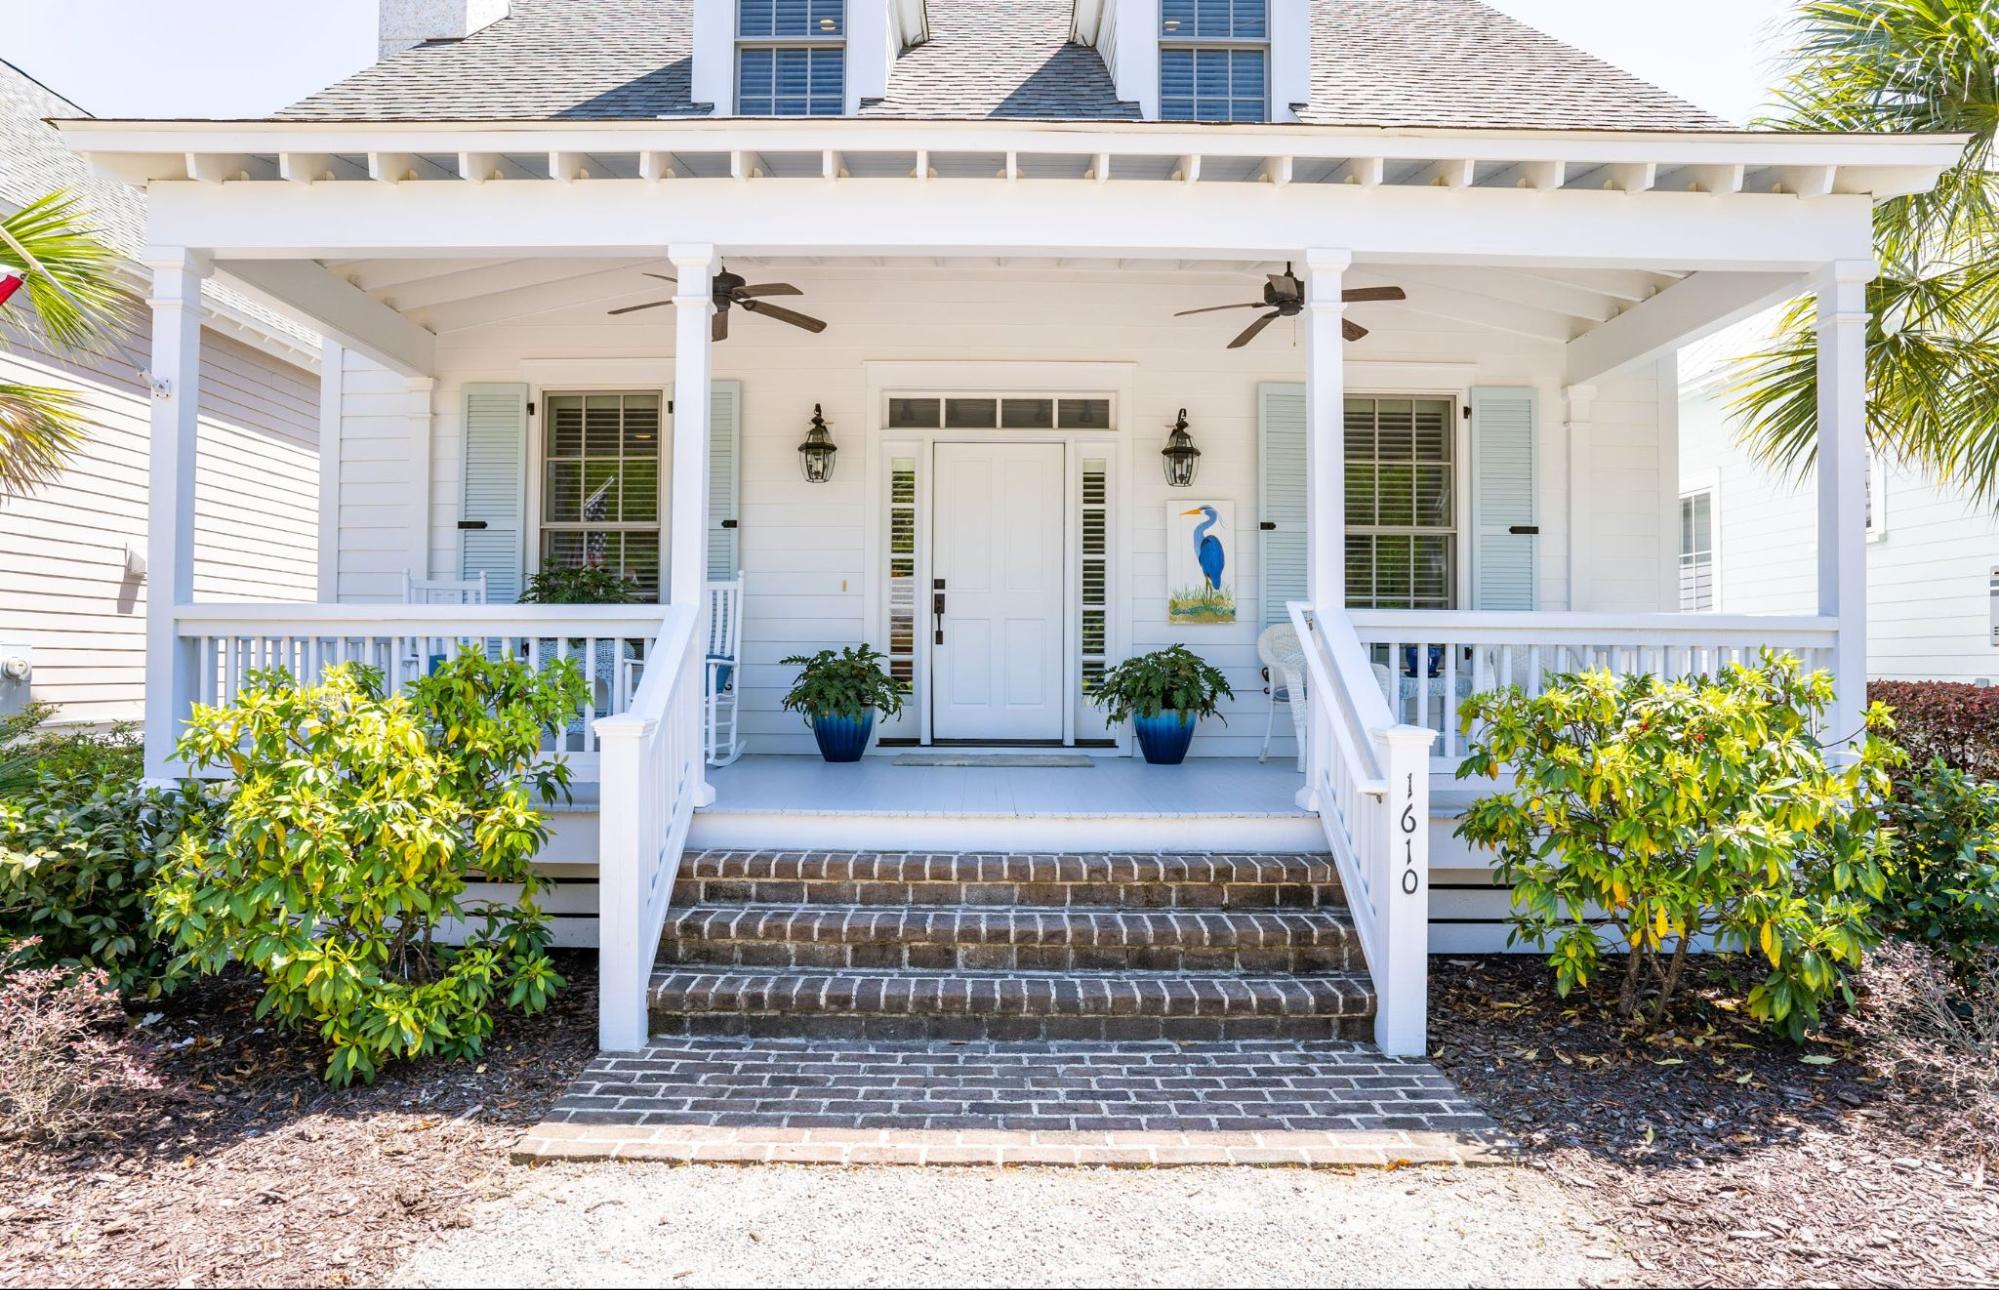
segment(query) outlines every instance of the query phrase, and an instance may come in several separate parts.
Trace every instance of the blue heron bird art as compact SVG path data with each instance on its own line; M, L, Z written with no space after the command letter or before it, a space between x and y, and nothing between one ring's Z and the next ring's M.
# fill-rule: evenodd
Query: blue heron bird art
M1227 623L1235 621L1235 606L1230 578L1227 544L1233 534L1226 502L1193 506L1178 513L1179 526L1169 549L1169 621L1180 623Z

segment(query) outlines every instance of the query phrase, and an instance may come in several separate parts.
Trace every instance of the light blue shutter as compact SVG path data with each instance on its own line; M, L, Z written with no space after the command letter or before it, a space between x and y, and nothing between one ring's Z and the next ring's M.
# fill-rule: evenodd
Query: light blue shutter
M1534 389L1488 387L1471 390L1473 525L1472 562L1473 609L1485 610L1531 610L1536 608L1538 531L1536 500L1536 464L1537 398Z
M717 381L712 384L707 517L707 578L718 581L733 580L740 570L740 536L738 507L740 466L742 387L739 381Z
M528 423L528 386L509 383L475 383L465 386L463 494L461 513L460 577L473 578L485 573L490 603L514 603L522 591L524 513Z
M1263 626L1288 622L1288 602L1307 599L1307 534L1306 407L1305 386L1297 383L1266 383L1258 386L1259 502L1259 572Z

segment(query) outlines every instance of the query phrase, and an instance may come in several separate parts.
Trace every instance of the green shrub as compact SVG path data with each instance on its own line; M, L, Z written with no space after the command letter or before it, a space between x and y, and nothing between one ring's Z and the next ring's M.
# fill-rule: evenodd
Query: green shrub
M884 717L893 717L901 711L904 701L903 687L881 666L887 657L865 645L783 658L783 665L801 667L800 675L781 703L782 709L798 712L809 722L817 716L844 716L858 721L872 710L879 710Z
M1885 813L1893 832L1893 859L1881 916L1885 930L1928 946L1965 971L1999 945L1999 784L1987 783L1938 759L1917 772L1899 776Z
M1201 716L1217 715L1218 698L1234 696L1221 671L1185 646L1178 644L1124 660L1104 674L1091 697L1093 703L1106 709L1107 720L1114 725L1136 715L1152 718L1169 709Z
M100 972L122 993L154 996L172 987L171 957L151 926L146 889L164 854L192 814L207 809L204 789L191 783L178 789L146 789L141 783L143 749L132 727L118 726L106 731L48 728L51 705L37 705L0 725L0 876L0 944L21 945L17 956L24 965Z
M1898 749L1870 734L1850 766L1830 769L1812 732L1833 697L1829 675L1805 672L1793 657L1765 652L1755 667L1734 666L1719 680L1674 681L1597 672L1557 677L1543 694L1529 698L1514 688L1472 697L1462 708L1469 750L1459 777L1515 774L1514 786L1481 798L1464 816L1458 835L1498 854L1497 875L1512 887L1514 938L1547 950L1561 994L1593 979L1607 944L1626 950L1619 1014L1655 1023L1666 1015L1689 951L1707 937L1719 952L1757 954L1768 969L1747 998L1752 1014L1795 1039L1817 1023L1823 1002L1836 995L1852 1000L1847 977L1878 938L1873 904L1886 890L1887 837L1881 830L1880 805ZM1870 732L1885 724L1885 710L1869 710Z
M544 887L531 862L550 834L540 809L568 789L569 769L540 755L543 734L570 719L584 700L585 684L572 661L560 661L541 673L467 649L401 694L385 696L378 675L366 668L336 666L316 686L300 687L283 671L253 673L234 707L197 710L179 750L192 768L227 770L235 780L224 813L184 831L152 890L156 918L189 968L210 974L234 959L262 975L267 988L259 1008L289 1026L315 1026L332 1051L326 1077L337 1084L372 1079L384 1060L440 1055L461 1059L481 1052L497 1006L537 1012L562 983L547 954L548 932L536 898ZM465 893L474 877L520 889L511 902L474 902ZM447 922L464 930L462 948L437 943Z
M557 566L543 570L529 577L518 603L573 605L584 604L630 604L646 600L636 582L608 568L587 566Z

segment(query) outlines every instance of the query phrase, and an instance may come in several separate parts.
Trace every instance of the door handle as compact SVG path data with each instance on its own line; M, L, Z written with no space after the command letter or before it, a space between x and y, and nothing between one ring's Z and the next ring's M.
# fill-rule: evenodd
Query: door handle
M942 646L944 642L943 620L946 608L946 594L940 590L933 594L933 610L934 644Z

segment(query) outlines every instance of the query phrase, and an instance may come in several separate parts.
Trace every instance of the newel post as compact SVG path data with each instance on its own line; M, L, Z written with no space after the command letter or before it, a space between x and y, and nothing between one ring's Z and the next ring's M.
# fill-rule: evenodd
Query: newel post
M184 247L149 248L142 258L153 274L148 299L152 328L152 352L147 376L151 400L147 540L146 689L144 703L144 773L149 780L167 780L177 773L172 754L196 693L199 676L196 642L182 642L177 633L177 607L193 601L197 446L201 357L201 284L209 269L207 258Z
M1399 724L1382 733L1386 751L1386 787L1387 865L1376 876L1380 883L1376 913L1381 963L1372 966L1378 996L1375 1035L1377 1047L1390 1056L1422 1056L1427 1048L1427 989L1429 905L1430 755L1436 733L1425 727Z
M1344 558L1345 498L1344 467L1344 275L1353 258L1346 250L1312 249L1304 252L1305 318L1307 598L1316 615L1339 614L1345 609ZM1331 732L1328 711L1323 702L1313 702L1309 709L1306 783L1297 800L1304 809L1319 809L1316 795L1325 778L1325 759L1330 756Z
M599 1048L612 1053L642 1049L649 1033L647 991L656 946L643 945L645 895L642 882L645 804L640 801L644 746L655 722L627 714L602 718L595 723L600 753L600 787L598 896L599 978Z

